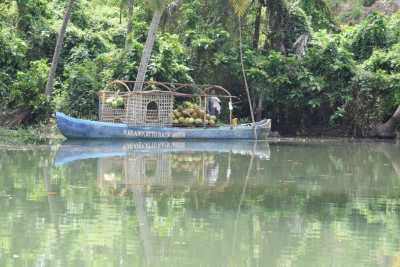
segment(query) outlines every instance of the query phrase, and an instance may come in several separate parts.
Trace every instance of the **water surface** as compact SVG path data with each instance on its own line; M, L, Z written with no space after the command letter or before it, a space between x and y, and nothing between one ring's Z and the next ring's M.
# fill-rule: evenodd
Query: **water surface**
M269 143L233 142L229 143L139 142L133 143L83 142L70 142L56 146L6 147L0 149L0 266L400 266L400 146L392 143L353 142L313 143Z

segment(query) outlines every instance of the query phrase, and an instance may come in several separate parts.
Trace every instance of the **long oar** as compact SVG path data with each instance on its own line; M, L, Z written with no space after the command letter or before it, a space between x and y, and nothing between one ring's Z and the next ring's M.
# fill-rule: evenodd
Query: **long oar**
M250 110L250 113L252 121L254 135L254 139L258 140L257 139L257 136L256 129L254 113L252 103L246 75L244 66L243 51L242 32L242 28L241 17L240 15L238 16L239 28L240 50L240 56L241 66L244 82L245 87L247 96L247 98Z

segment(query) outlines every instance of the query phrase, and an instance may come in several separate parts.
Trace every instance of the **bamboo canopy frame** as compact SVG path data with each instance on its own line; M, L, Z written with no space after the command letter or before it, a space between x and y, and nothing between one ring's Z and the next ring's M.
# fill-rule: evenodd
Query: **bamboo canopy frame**
M124 80L114 80L107 85L105 89L99 92L99 118L103 121L117 121L128 122L129 120L128 112L124 109L112 108L104 104L107 98L115 96L118 96L123 98L125 106L131 102L128 100L134 96L141 96L148 97L152 95L156 97L174 100L175 97L192 98L198 98L200 103L200 107L206 111L208 108L208 97L217 97L223 99L227 99L229 102L229 122L232 126L232 118L233 104L232 100L238 97L236 97L231 95L229 91L221 86L217 85L204 84L202 85L186 83L175 83L152 81L144 81L144 82ZM135 91L135 85L142 82L143 86L143 91ZM171 113L171 101L169 105L165 105ZM181 92L186 90L191 92L189 93ZM124 119L121 118L125 115Z
M223 98L237 98L236 96L232 96L228 90L223 87L218 85L204 84L198 85L200 84L188 83L176 83L153 81L144 81L144 82L124 80L114 80L107 85L106 89L114 85L119 85L124 88L128 92L134 91L134 85L140 83L144 84L143 88L144 88L142 93L145 93L145 91L153 90L157 89L163 91L169 91L179 96L193 97L196 96L207 96L209 91L213 90L213 89L218 91L222 94L218 95L214 94L212 95ZM184 89L196 89L198 93L187 94L177 92Z

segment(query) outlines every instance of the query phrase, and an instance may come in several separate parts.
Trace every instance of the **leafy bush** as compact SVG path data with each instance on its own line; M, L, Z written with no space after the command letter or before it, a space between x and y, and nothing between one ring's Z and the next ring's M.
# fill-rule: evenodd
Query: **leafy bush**
M42 120L47 119L53 111L52 106L48 101L44 93L49 68L47 64L46 60L39 60L37 61L33 61L29 64L29 68L24 71L18 71L14 82L10 87L8 106L11 109L22 109L31 111L31 120L36 122Z
M388 51L382 50L375 50L369 59L363 63L363 67L367 70L375 72L381 70L389 74L394 73L400 73L400 43L390 48Z
M66 80L64 86L66 93L67 93L65 105L63 108L64 111L74 116L85 117L92 116L97 110L97 100L98 102L97 92L104 87L104 86L98 78L96 63L88 60L81 63L68 66L65 71Z
M139 43L134 41L132 45L132 49L126 51L123 49L116 50L112 52L108 53L109 60L107 66L112 72L112 78L116 79L129 80L135 80L137 72L138 66L143 48L143 45Z
M287 47L291 47L302 34L309 34L312 32L311 23L308 17L302 8L301 9L297 3L295 4L294 4L289 7L289 11L288 18L286 24L286 31L287 32L283 33L287 35Z
M369 16L355 28L354 32L352 33L350 45L352 51L356 59L361 61L366 59L370 57L373 52L373 48L386 48L388 44L388 40L386 24L386 18L379 14L375 13Z
M347 116L349 125L352 125L355 132L360 135L366 135L371 126L388 119L393 113L396 106L400 104L397 97L400 92L400 73L388 74L383 71L372 72L363 70L361 70L354 79L353 84L353 99L347 107Z
M320 0L301 0L297 2L299 2L299 6L307 15L311 17L312 26L314 30L324 29L331 30L337 30L337 26L334 18L328 5L326 1Z
M17 26L20 31L28 35L34 35L36 30L36 29L40 29L47 19L51 17L50 9L48 3L48 1L44 0L16 0L16 3L19 17Z
M159 81L180 82L192 82L193 80L189 73L190 69L186 64L186 59L185 50L179 40L178 35L164 34L158 38L157 47L148 69L148 77Z
M26 63L24 57L27 50L27 45L25 41L17 36L15 33L4 27L0 26L0 71L5 75L9 75L13 76L16 72L24 67Z

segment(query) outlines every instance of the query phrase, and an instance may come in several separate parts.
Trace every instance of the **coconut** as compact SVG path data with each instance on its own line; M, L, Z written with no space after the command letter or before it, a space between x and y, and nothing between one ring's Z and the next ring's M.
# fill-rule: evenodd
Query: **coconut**
M115 101L115 104L117 108L123 108L124 106L124 101L122 97L118 97Z
M197 118L197 113L194 109L191 113L191 117L195 119Z
M118 96L116 97L111 97L107 99L106 100L106 104L111 105L111 107L115 109L118 108L123 108L124 106L124 101L122 97Z
M105 103L106 101L106 104L110 104L111 105L114 100L114 98L110 98L106 99Z
M188 108L187 111L187 112L191 117L194 111L192 108Z
M190 117L191 115L189 110L187 109L186 109L182 111L183 115L187 117Z
M183 104L184 107L191 108L193 105L191 102L187 101L186 100Z

